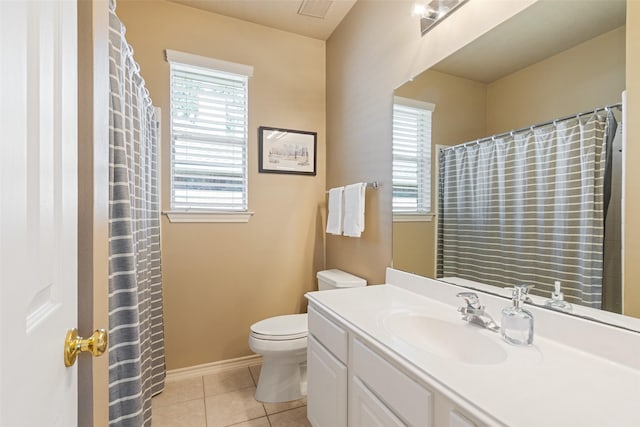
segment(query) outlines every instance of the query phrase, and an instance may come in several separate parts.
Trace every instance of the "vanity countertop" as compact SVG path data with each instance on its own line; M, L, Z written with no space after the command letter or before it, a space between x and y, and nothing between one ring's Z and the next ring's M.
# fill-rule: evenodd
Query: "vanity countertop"
M307 294L308 299L326 311L336 316L355 332L369 340L372 344L442 393L462 401L476 413L482 414L481 420L489 425L548 427L594 426L601 427L640 426L640 370L549 338L536 332L532 346L515 346L504 342L499 334L471 325L476 332L495 342L505 350L506 358L498 363L488 364L472 364L426 351L392 334L384 323L389 314L400 310L423 314L433 318L465 324L457 311L457 307L394 285L389 284L327 292L312 292ZM629 349L637 357L640 344ZM495 320L500 323L499 312L492 311ZM480 295L482 302L486 296Z

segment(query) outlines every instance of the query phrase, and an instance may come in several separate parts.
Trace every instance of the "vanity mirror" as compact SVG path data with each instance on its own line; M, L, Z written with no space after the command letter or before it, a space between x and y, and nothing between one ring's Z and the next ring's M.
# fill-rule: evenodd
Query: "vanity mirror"
M501 276L479 274L483 268L501 270L531 268L539 284L534 302L542 304L550 297L556 280L565 281L565 297L573 306L573 313L636 329L638 320L602 312L594 308L616 313L624 313L620 249L621 239L620 196L622 152L620 147L621 135L615 136L613 120L621 126L623 114L620 107L625 80L626 0L603 1L539 1L397 89L394 100L394 185L393 268L509 296L503 287L516 285ZM479 265L453 277L443 269L443 233L439 231L438 201L443 198L438 180L440 148L472 142L474 146L497 143L525 146L525 134L560 134L573 127L593 126L596 134L615 148L608 159L604 157L592 167L596 176L595 187L605 184L611 193L607 218L603 212L599 224L584 228L584 217L565 220L566 228L557 234L574 234L574 241L553 246L554 237L544 240L536 224L547 222L558 223L556 214L547 208L551 203L543 201L537 217L530 211L522 212L533 232L517 245L528 248L504 265ZM577 245L591 239L602 253L575 268L583 276L568 276L545 264L574 256L560 253L569 244L574 252L584 254L591 251L590 247ZM559 179L547 180L548 176L566 175L550 169L562 161L557 157L545 157L532 168L545 169L537 179L542 187L558 186ZM468 198L501 198L488 186L478 186L479 178L475 174L468 180L477 186L468 193ZM512 191L520 202L540 195L540 188L527 184L522 190ZM553 260L531 260L532 246ZM407 142L407 132L428 136L425 141ZM487 251L479 248L449 245L449 251ZM507 222L493 228L497 235L507 227L519 227ZM599 282L588 277L600 275L600 288L582 285ZM448 150L458 157L470 157L458 149ZM523 168L521 161L510 161L511 169ZM605 200L595 200L591 209L600 209ZM496 167L488 165L489 174L504 173ZM542 148L544 157L556 149L552 146ZM469 173L467 163L453 174ZM562 200L562 187L550 198ZM597 176L606 170L614 170L608 178ZM597 227L604 228L606 222L607 241ZM586 265L597 270L597 274L584 271ZM484 150L484 159L497 154ZM606 169L607 159L617 167ZM588 205L573 209L584 213ZM600 241L587 237L600 233ZM520 274L514 281L528 280ZM494 181L504 184L504 179L495 177ZM420 152L423 144L431 150ZM594 125L594 115L602 121ZM540 146L540 142L532 141L531 145ZM411 171L427 171L423 175ZM515 254L518 249L506 248ZM562 129L548 129L557 125ZM584 148L578 143L578 152Z

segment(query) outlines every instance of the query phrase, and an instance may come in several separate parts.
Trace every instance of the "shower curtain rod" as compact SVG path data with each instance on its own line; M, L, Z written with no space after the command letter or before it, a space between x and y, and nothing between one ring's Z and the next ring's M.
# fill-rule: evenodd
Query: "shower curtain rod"
M501 133L486 137L444 148L440 151L445 151L450 149L463 148L470 145L479 144L486 141L493 140L496 138L509 135L513 136L514 133L541 127L561 121L582 116L583 115L595 113L602 110L607 111L614 108L622 109L622 103L616 103L585 112L583 112L566 116L545 122Z

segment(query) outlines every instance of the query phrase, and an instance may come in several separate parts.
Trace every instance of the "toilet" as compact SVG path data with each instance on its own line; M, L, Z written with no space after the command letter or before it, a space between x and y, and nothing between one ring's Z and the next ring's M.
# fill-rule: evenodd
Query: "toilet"
M262 366L255 396L256 400L269 403L285 402L299 399L306 395L306 378L307 336L308 332L307 321L307 313L276 316L255 323L250 327L249 346L252 351L262 356ZM367 286L366 280L337 269L318 271L317 276L319 291Z

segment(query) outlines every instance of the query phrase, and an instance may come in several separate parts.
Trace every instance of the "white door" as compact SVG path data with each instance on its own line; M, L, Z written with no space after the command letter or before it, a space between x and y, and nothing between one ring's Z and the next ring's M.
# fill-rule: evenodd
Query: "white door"
M77 324L77 99L76 0L42 1L0 0L0 327L0 426L57 426L72 427L77 425L77 364L67 369L62 361L65 332Z

